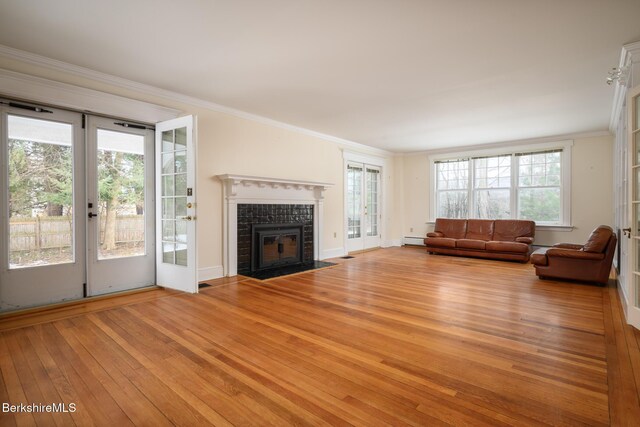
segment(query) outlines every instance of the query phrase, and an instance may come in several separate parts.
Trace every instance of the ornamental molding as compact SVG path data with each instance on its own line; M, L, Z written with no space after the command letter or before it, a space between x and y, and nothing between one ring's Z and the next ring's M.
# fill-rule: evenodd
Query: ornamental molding
M315 192L314 199L324 199L324 191L333 186L334 184L330 183L311 181L294 180L266 177L226 174L215 176L224 183L226 187L226 197L231 198L235 198L242 197L245 190L252 187L260 189L287 190L292 190L302 192L303 190Z

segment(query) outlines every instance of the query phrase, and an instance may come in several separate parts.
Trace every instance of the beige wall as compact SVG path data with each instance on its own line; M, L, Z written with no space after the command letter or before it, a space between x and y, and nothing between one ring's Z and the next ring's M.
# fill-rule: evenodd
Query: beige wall
M325 250L341 250L344 246L344 212L343 145L293 130L269 125L236 116L186 104L77 76L12 60L0 59L0 68L58 81L177 109L184 114L193 114L198 116L197 170L198 260L199 270L222 266L223 204L221 183L213 176L225 173L333 183L333 187L325 191L323 246ZM385 162L385 193L383 207L386 218L385 224L388 228L382 239L399 243L401 228L395 226L394 217L401 217L394 203L393 193L395 182L393 156ZM379 155L378 150L348 146L347 150Z
M571 225L575 228L571 231L537 231L536 244L549 245L559 242L584 242L593 228L601 224L613 225L613 219L613 139L612 135L575 139L572 149L571 198ZM429 189L430 183L428 153L405 155L403 159L404 197L404 217L403 236L423 237L427 231L433 230L433 225L429 225Z

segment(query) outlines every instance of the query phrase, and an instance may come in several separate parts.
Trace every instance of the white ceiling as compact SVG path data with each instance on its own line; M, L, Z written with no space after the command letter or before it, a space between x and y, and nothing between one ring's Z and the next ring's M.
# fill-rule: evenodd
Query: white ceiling
M618 65L621 45L640 40L640 0L306 0L110 0L106 1L48 0L0 0L0 44L216 103L300 127L392 151L412 151L608 130L614 88L605 84L608 70Z

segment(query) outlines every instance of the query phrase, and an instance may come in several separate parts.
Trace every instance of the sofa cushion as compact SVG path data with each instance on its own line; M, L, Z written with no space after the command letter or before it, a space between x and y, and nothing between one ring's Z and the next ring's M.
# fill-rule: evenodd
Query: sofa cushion
M455 248L456 239L444 237L427 237L425 240L425 244L428 246L442 247L447 248Z
M494 220L470 219L467 222L467 228L465 238L467 239L488 241L492 239L494 227Z
M490 241L486 243L486 250L492 252L505 252L526 253L529 251L529 247L527 244L523 243L503 241Z
M494 241L508 241L513 242L518 237L535 237L535 222L531 221L517 220L496 220L494 226L494 231L492 239Z
M549 248L540 248L533 252L530 257L531 263L535 265L544 266L548 265L548 259L546 253L548 249Z
M457 219L437 218L434 231L437 232L443 233L445 237L450 238L456 239L460 239L465 237L467 221L466 219Z
M486 241L482 240L464 239L459 239L457 240L456 241L456 248L464 249L485 250L486 245Z
M589 237L584 246L583 244L582 250L586 252L599 253L603 253L613 233L613 231L610 227L606 226L600 226L594 230Z

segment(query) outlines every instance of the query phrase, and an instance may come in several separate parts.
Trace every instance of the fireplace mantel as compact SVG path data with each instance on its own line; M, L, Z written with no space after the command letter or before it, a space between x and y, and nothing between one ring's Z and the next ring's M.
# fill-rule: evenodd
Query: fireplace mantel
M322 249L323 208L325 190L333 186L331 183L274 178L227 174L215 176L223 183L224 208L223 217L224 231L223 254L224 276L235 276L237 272L237 210L237 204L310 204L314 206L314 260L319 260Z

